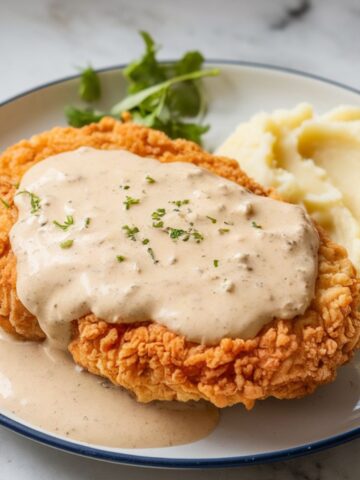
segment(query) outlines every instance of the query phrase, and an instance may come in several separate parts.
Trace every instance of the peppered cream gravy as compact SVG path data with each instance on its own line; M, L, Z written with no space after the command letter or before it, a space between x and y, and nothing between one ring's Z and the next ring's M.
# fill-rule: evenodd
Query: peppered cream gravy
M32 167L23 178L15 201L19 211L19 217L11 232L11 244L17 259L17 292L22 303L36 317L50 340L66 349L69 340L70 322L91 312L100 318L112 323L135 322L153 319L193 341L214 344L224 337L253 337L272 317L291 318L304 312L313 297L317 268L318 234L303 208L256 195L234 183L189 163L164 164L149 158L142 158L125 151L103 151L90 148L81 148L48 158Z
M149 404L140 404L126 392L101 378L88 373L75 366L69 354L42 344L17 341L0 331L0 413L13 415L37 427L64 437L88 443L117 448L152 448L191 443L207 436L217 425L219 415L216 408L204 402L181 404L177 402L161 402Z

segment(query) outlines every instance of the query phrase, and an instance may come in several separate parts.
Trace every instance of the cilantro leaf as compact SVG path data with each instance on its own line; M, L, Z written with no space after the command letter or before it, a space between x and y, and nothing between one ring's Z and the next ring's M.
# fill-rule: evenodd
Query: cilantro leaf
M158 49L155 44L151 36L147 32L141 31L140 34L142 37L145 44L145 53L139 60L132 62L129 66L124 69L123 73L125 77L129 82L128 91L129 94L133 94L155 84L163 82L166 78L165 73L163 68L156 59L156 53Z
M212 69L206 70L201 70L174 77L161 83L154 85L129 96L124 99L114 106L111 110L112 115L117 115L125 111L129 111L138 106L145 100L157 93L163 90L166 90L173 85L177 83L182 82L189 80L196 80L206 76L215 76L219 74L219 70L216 68Z
M79 95L82 100L86 102L92 102L98 100L101 96L101 88L100 81L98 75L93 68L90 66L82 70L80 78Z
M203 55L198 51L189 51L183 55L183 56L179 61L175 63L174 68L176 75L181 75L195 71L200 70L202 67L204 60Z
M106 114L100 112L93 109L88 108L82 109L71 106L67 106L65 109L65 115L67 119L69 125L73 126L78 128L91 123L96 123L100 121Z

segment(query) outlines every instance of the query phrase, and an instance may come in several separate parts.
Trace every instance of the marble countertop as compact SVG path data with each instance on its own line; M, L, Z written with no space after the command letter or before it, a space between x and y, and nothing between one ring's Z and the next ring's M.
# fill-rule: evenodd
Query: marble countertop
M0 102L31 87L74 73L78 67L90 62L97 68L127 62L137 56L141 50L137 29L147 29L163 47L161 54L164 58L174 57L189 49L199 48L208 58L249 60L294 68L330 78L360 88L360 63L358 59L358 44L360 13L360 0L280 0L273 2L266 0L247 1L243 0L152 0L101 0L0 0L0 56L2 65L0 79ZM94 480L119 477L137 479L165 479L170 475L168 471L148 470L106 464L69 455L36 444L0 428L0 479L42 480L55 477L59 480L87 479ZM356 480L360 471L360 439L348 444L309 456L285 462L236 469L190 472L170 472L173 480L212 479L303 480Z

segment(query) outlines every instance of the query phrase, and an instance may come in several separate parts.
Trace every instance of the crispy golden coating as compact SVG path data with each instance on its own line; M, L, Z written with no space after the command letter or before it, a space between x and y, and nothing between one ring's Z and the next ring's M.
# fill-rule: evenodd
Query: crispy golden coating
M73 337L69 349L76 362L93 373L103 376L135 393L139 401L207 399L221 408L240 402L250 409L256 400L272 396L279 398L297 398L312 392L319 385L334 380L337 367L348 361L359 344L360 330L360 318L357 308L360 288L356 273L343 248L331 242L323 232L319 230L321 242L319 253L319 271L315 297L305 314L292 320L274 320L264 327L255 338L249 340L235 339L223 339L217 347L194 344L154 322L133 325L111 325L91 315L73 322ZM235 161L210 155L194 144L183 140L171 141L162 133L128 123L122 124L107 117L99 123L79 129L57 128L11 147L0 158L0 195L11 207L0 206L0 326L27 339L40 340L45 337L36 320L21 304L16 294L16 262L9 245L8 233L18 214L13 204L14 187L25 171L35 163L53 154L72 150L85 145L103 149L124 148L142 156L150 156L164 162L183 161L196 164L247 187L256 194L265 195L274 194L255 183L242 172Z

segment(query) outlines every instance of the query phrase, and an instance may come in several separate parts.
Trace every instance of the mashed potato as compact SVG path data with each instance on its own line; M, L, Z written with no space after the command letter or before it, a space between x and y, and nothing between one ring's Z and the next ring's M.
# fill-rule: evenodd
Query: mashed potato
M311 106L307 104L301 104L292 110L278 110L270 114L262 113L255 115L249 122L241 124L219 148L215 154L231 157L238 160L242 168L257 181L267 186L275 187L286 200L295 203L302 203L313 217L317 221L326 229L335 241L345 246L355 266L360 272L360 107L340 107L322 116L315 115Z

